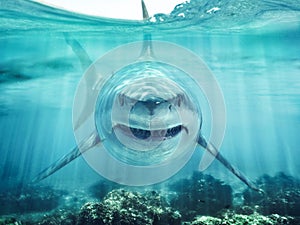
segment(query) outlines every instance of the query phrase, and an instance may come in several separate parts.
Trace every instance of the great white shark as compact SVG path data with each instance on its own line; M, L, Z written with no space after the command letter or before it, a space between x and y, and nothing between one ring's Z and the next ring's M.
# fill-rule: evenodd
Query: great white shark
M84 139L67 154L62 157L47 168L40 172L33 180L33 182L37 182L46 178L56 172L87 151L100 144L104 141L99 136L97 132L94 132ZM130 127L125 124L116 124L115 129L127 134L133 134L138 139L144 139L149 138L150 135L155 133L164 133L163 138L172 138L176 136L181 132L189 133L189 129L183 124L175 124L170 127L160 127L155 130L139 129L141 128ZM206 140L204 136L199 131L197 142L202 148L208 152L227 168L234 175L250 188L256 191L262 192L254 183L235 167L225 158L222 155L214 145ZM149 113L153 116L157 112L156 108L160 108L159 111L164 110L163 107L171 107L164 100L156 99L148 99L140 102L141 105L149 109ZM66 40L76 54L81 59L82 65L91 64L91 61L86 53L79 43L71 39L66 34ZM143 46L141 50L141 56L148 55L153 55L151 44L151 34L145 34L144 39ZM183 101L188 105L188 101L182 98L182 94L173 96L169 101L175 102L178 106ZM124 106L125 102L132 101L134 100L125 95L121 95L119 98L119 105L120 107ZM143 20L148 20L149 16L146 6L143 0L141 1L143 16ZM77 124L74 125L75 129L79 127L83 121L87 119L88 115L83 114L79 119ZM162 138L159 134L151 138ZM86 96L87 99L90 96Z

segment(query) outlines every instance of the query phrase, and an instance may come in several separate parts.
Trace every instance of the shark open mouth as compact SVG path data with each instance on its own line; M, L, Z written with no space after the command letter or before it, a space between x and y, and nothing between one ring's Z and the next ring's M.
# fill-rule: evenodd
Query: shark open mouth
M161 141L169 139L175 137L181 133L179 132L185 131L188 135L188 129L182 125L178 125L167 129L151 130L147 130L139 128L131 127L126 126L126 125L119 124L115 126L114 125L114 130L119 130L129 137L133 137L140 140L144 140L146 141L148 140Z

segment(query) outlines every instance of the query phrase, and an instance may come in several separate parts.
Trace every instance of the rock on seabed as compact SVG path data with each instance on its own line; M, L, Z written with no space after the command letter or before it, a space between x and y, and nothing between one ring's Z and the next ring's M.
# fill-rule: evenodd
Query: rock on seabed
M85 204L80 211L77 225L83 225L87 224L92 225L138 225L181 225L181 216L179 213L168 206L166 201L155 191L148 192L144 194L117 189L112 191L105 197L101 203L95 202L90 202Z

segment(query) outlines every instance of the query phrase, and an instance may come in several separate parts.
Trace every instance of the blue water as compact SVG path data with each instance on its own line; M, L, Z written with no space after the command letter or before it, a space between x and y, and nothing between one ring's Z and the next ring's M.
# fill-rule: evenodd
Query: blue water
M191 50L205 62L216 78L223 92L225 101L227 118L225 136L220 150L227 159L249 177L254 180L263 174L273 175L281 171L299 178L300 171L299 151L300 111L300 0L248 1L244 0L234 1L193 1L177 6L170 15L158 14L146 21L127 21L92 17L66 12L23 0L0 0L0 164L1 190L19 184L26 184L39 172L63 155L69 152L76 144L72 126L72 112L73 100L78 83L89 65L81 62L67 40L74 40L82 46L90 59L94 61L109 51L123 44L143 40L144 32L150 33L153 40L166 41L171 42ZM43 182L58 186L77 187L87 186L102 178L81 158L79 158ZM205 172L233 185L241 183L219 163L215 161ZM198 147L189 163L177 176L184 177L191 175L197 169L203 150ZM204 117L203 132L209 134L210 124Z

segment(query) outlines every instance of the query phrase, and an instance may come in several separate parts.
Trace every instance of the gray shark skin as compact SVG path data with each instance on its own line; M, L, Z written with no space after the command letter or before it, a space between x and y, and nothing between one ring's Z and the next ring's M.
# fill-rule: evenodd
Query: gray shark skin
M84 140L77 146L73 148L71 152L65 155L57 161L39 173L31 182L38 182L48 177L62 168L80 156L85 152L96 146L102 142L102 141L96 131L89 136L89 137ZM233 174L251 189L259 192L263 192L261 190L236 168L225 158L221 154L212 143L207 142L200 132L200 134L198 138L197 142L203 149L207 151L213 156L221 163ZM84 50L76 40L72 40L67 36L67 42L72 48L82 61L82 65L90 64L90 60L86 53L83 52ZM147 56L148 57L153 57L153 54L151 44L151 34L145 34L143 46L141 50L141 57ZM146 20L150 17L149 16L147 9L143 0L141 0L142 9L143 15L143 19ZM151 133L151 130L142 130L140 134L141 138L146 133ZM177 127L176 133L184 130L184 127ZM83 121L87 118L82 118ZM85 57L80 57L83 55Z

